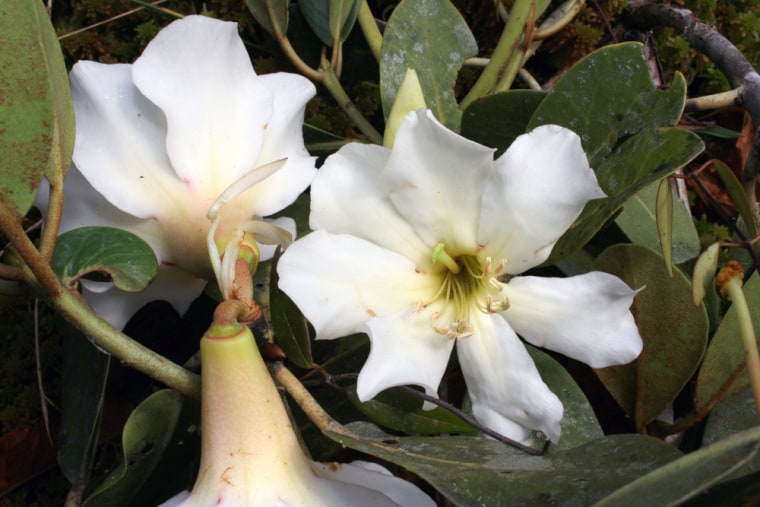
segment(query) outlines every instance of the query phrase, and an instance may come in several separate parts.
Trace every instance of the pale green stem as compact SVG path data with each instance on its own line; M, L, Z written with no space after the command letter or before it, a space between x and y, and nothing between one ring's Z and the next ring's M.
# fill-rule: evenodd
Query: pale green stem
M374 144L383 145L383 137L369 122L356 107L345 91L334 72L328 64L321 67L321 72L323 79L322 83L330 92L338 104L344 111L364 135Z
M376 21L366 0L362 0L357 20L372 53L376 61L380 61L382 42L383 38Z
M302 60L290 43L287 36L277 22L271 3L266 2L267 10L274 32L273 34L285 54L298 71L313 81L318 82L322 82L322 73L312 68Z
M750 377L750 383L753 390L756 408L759 419L760 417L760 357L751 316L739 278L735 277L728 281L723 290L731 301L736 313L739 324L740 332L744 344L747 366Z
M512 58L514 53L518 52L524 30L534 8L535 0L516 0L500 39L488 64L476 82L460 104L460 108L464 110L475 100L493 91L505 67Z
M522 35L510 56L493 91L495 93L503 92L509 90L513 83L515 78L527 59L527 55L532 37L534 17L535 17L535 0L530 9L522 30Z

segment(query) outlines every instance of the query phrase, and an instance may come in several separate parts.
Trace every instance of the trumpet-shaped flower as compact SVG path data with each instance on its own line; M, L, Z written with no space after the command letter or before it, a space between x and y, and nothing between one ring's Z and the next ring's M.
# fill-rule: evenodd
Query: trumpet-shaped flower
M575 133L559 126L543 126L517 138L509 149L494 162L493 151L447 130L425 110L409 113L397 132L393 149L350 143L328 159L312 184L310 225L314 232L292 244L279 261L280 287L292 298L315 327L318 339L330 339L365 331L371 339L371 352L358 377L357 394L364 402L392 385L416 384L434 396L455 344L475 416L480 422L515 440L527 442L533 429L541 430L555 442L559 439L563 404L546 386L518 336L539 347L546 347L596 367L628 363L639 355L643 344L629 308L636 293L617 277L599 271L569 278L515 276L545 261L559 237L573 223L589 200L604 197Z
M200 16L190 16L172 23L158 33L135 63L106 65L88 61L77 62L70 75L77 123L74 164L65 184L67 199L62 220L62 231L88 225L108 225L133 231L152 246L162 267L147 294L131 295L114 290L90 300L102 315L119 327L148 299L167 298L181 313L214 275L205 239L212 224L207 215L211 206L228 187L256 169L286 157L285 165L238 195L221 209L214 239L222 251L245 223L277 212L289 204L309 185L315 173L314 160L304 148L302 135L303 115L306 103L315 93L314 85L301 76L284 73L256 75L235 24Z
M202 446L200 469L192 492L179 494L161 506L202 507L222 506L233 507L275 506L304 507L389 507L393 506L426 507L434 505L433 501L413 484L391 475L387 470L373 463L325 464L312 462L303 453L279 394L259 353L250 328L234 323L215 323L201 341L202 374L201 430Z

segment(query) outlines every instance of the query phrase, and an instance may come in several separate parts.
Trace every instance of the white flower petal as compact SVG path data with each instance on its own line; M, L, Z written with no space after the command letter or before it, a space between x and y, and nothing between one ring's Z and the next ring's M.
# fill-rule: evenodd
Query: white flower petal
M188 16L172 23L157 34L134 64L132 71L134 83L144 95L164 112L167 124L166 149L177 177L186 184L191 191L214 198L233 182L256 167L267 123L272 113L272 94L255 74L248 54L239 36L236 23L223 22L202 16Z
M434 311L430 308L419 312L411 305L394 313L371 319L366 323L366 329L370 337L371 345L370 354L359 375L357 386L357 396L362 401L367 401L387 388L403 385L417 385L423 387L428 395L437 396L437 390L446 367L455 341L435 331L432 326L431 316Z
M264 139L257 163L258 166L287 157L287 161L283 168L251 189L251 195L246 198L250 201L253 214L260 216L265 216L279 211L294 201L309 185L316 174L315 163L316 157L311 157L305 147L303 139L303 121L306 104L317 93L314 85L307 79L299 75L287 73L276 73L259 76L259 81L270 90L273 100L272 113L265 127Z
M493 150L466 139L442 126L428 109L409 113L400 126L396 135L392 152L382 177L391 187L391 200L400 213L408 221L425 243L431 247L443 241L451 255L472 251L478 247L477 226L480 214L482 194L493 170Z
M75 148L73 155L74 163L94 188L120 209L136 217L146 218L160 214L180 186L172 171L164 148L165 124L163 114L132 85L130 65L107 65L82 60L75 65L70 75L77 124Z
M473 413L477 420L492 429L514 440L529 444L531 429L540 429L554 442L559 441L563 411L562 403L549 389L541 378L531 357L515 333L500 315L477 313L474 320L475 334L468 338L457 340L457 352L472 403Z
M322 230L310 234L291 245L278 260L279 287L289 295L315 327L318 339L332 339L363 330L362 324L370 318L396 312L402 308L416 305L417 301L430 297L434 291L430 276L417 272L413 264L401 256L361 239L347 235L334 235Z
M174 266L159 266L158 274L151 283L144 291L136 293L128 293L115 288L112 283L101 283L82 280L82 294L98 315L118 329L122 329L129 319L141 308L149 302L157 300L166 300L176 309L179 314L183 315L193 300L199 296L206 284L205 280L200 279Z
M593 272L568 278L516 277L504 286L504 292L509 299L510 307L502 314L517 333L534 345L547 348L584 362L595 368L628 363L638 356L642 348L641 338L629 308L637 291L632 290L618 277L602 272Z
M351 234L403 255L424 271L430 271L430 247L426 246L408 222L400 215L390 201L385 184L380 175L390 155L390 150L379 146L353 143L345 146L329 157L318 173L311 187L311 204L310 225L312 229L325 229L333 233Z
M397 505L401 506L416 507L435 506L435 502L425 493L412 483L394 476L385 468L375 463L362 461L355 461L347 464L330 463L330 464L315 463L317 473L322 477L351 484L359 485L368 489L379 491ZM362 506L367 505L366 501L361 501Z
M589 200L605 196L600 187L584 153L578 136L570 130L554 125L546 125L534 129L531 133L519 136L502 156L495 163L495 171L483 197L483 206L479 234L480 242L487 245L487 253L496 259L507 258L506 272L517 274L540 264L548 258L555 243L577 218Z

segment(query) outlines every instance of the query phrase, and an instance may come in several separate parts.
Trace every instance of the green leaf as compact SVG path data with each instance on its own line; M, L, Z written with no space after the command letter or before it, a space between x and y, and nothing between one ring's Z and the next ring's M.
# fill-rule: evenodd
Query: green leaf
M281 34L287 33L289 16L288 8L289 0L245 0L246 5L258 23L270 34L275 35L275 25Z
M699 128L692 130L697 134L715 137L721 139L737 139L741 138L743 134L740 132L723 127L719 126L711 126L703 128Z
M758 426L758 416L754 398L754 394L752 388L746 388L720 402L710 413L707 418L702 439L703 446L715 443L741 432Z
M461 115L454 93L454 87L458 71L466 59L476 54L477 46L471 31L457 9L447 0L405 0L395 8L385 29L380 59L380 87L384 114L387 119L399 88L408 68L414 69L418 76L428 107L439 121L452 130L459 131Z
M574 225L559 241L547 263L551 264L580 248L606 223L625 202L648 184L668 175L694 158L703 148L703 144L697 135L680 129L666 128L676 124L681 114L685 99L685 80L678 73L669 89L662 91L656 89L649 76L649 70L640 43L624 43L603 48L582 59L561 78L538 107L528 125L530 129L545 124L557 124L573 130L579 135L601 187L609 197L590 202ZM615 76L615 86L610 86L610 76Z
M77 280L88 273L105 273L111 277L115 286L127 292L138 292L144 290L157 273L158 266L155 255L150 246L137 236L129 232L115 228L90 226L69 231L61 235L58 239L51 263L52 268L63 282L72 286L76 284Z
M705 412L709 410L719 401L735 393L749 385L749 375L746 369L745 354L735 310L732 306L726 313L710 343L698 375L695 394L695 403L698 411ZM748 307L753 310L751 314L754 329L760 329L760 314L757 310L760 306L760 276L756 271L745 284L743 288Z
M602 438L569 450L556 450L551 447L547 456L531 456L491 439L461 436L435 437L391 437L369 423L353 423L347 426L352 433L327 432L327 436L346 446L397 464L420 476L455 505L567 505L572 498L572 505L589 505L622 486L650 471L681 456L679 451L655 439L638 435L618 435Z
M284 351L289 361L302 368L309 369L314 366L311 351L310 335L307 321L293 301L283 292L278 287L278 279L276 265L279 255L276 255L271 273L269 294L270 300L270 307L271 323L276 342Z
M361 0L298 0L299 7L311 29L326 46L332 47L336 40L345 41L354 26L361 4Z
M109 500L113 501L114 492L123 497L129 498L139 488L152 472L175 429L182 408L182 396L175 391L166 389L153 394L143 401L130 415L125 424L122 437L123 459L119 466L99 486L95 492L90 496L85 504L98 505L107 504Z
M664 127L675 126L680 118L686 98L686 84L682 75L677 74L668 90L658 90L650 78L649 68L640 43L628 43L605 46L582 59L560 78L536 111L529 125L530 129L546 124L557 124L572 130L581 136L584 147L593 167L597 167L600 160L610 155L625 138L643 131ZM614 87L610 82L610 76L614 76Z
M693 158L702 150L701 141L691 133L677 128L666 128L644 131L626 140L609 156L600 161L596 167L599 184L609 197L590 201L586 206L580 217L562 237L554 248L547 264L551 264L575 251L587 243L593 236L630 198L649 184L669 175Z
M673 277L673 230L674 202L675 196L672 191L669 178L663 178L659 184L656 195L656 223L659 241L663 258L669 275ZM695 246L695 256L699 249L698 237L690 219L689 221L694 232Z
M745 224L749 237L754 238L758 234L751 206L743 187L736 176L726 164L719 160L713 160L712 164L719 176L727 192L731 198Z
M755 457L760 449L760 427L751 430L689 454L658 469L625 486L594 506L597 507L637 507L643 505L671 506L680 505L714 486Z
M615 220L617 224L632 242L656 251L661 249L661 241L658 233L657 196L657 182L653 182L627 201L622 211ZM673 262L677 264L690 260L697 256L700 248L699 235L685 206L673 195L670 201L673 207L672 228L672 244Z
M537 107L546 96L546 92L530 90L512 90L492 95L476 100L463 112L461 126L461 135L486 146L498 147L497 157L520 135L526 132L527 126Z
M451 412L440 407L436 407L431 410L423 410L421 400L411 394L398 389L386 390L367 402L360 402L353 386L348 392L349 399L361 412L373 421L387 428L412 435L447 433L468 433L475 432L475 429Z
M561 450L573 448L603 436L604 434L597 420L593 410L585 395L570 374L559 363L546 353L530 345L525 345L534 361L543 380L552 392L557 395L564 405L564 414L561 423L561 438L558 444L553 446L553 450Z
M71 484L86 484L89 480L99 439L105 392L109 373L111 356L102 352L88 339L77 330L67 326L64 330L63 346L62 407L61 433L57 456L61 470Z
M643 246L628 244L619 244L606 249L596 260L595 269L617 275L631 287L643 289L635 298L631 309L644 343L643 350L638 359L628 365L614 366L596 370L603 383L628 414L633 417L637 430L656 418L683 388L693 375L704 353L709 325L704 305L694 306L691 299L691 286L689 280L677 269L672 279L668 274L661 256Z
M24 215L30 208L44 174L52 181L61 182L71 162L74 140L74 115L68 77L57 37L42 2L26 0L4 0L0 5L0 113L0 198L20 215Z

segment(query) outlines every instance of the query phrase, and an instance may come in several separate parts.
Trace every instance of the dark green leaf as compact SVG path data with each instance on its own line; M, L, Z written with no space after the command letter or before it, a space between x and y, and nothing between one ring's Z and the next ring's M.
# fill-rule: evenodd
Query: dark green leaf
M643 505L670 506L680 505L684 502L699 495L726 478L756 456L760 447L760 428L756 428L731 438L691 453L660 468L623 487L599 503L594 507L638 507Z
M728 129L724 127L718 126L711 126L709 127L694 129L694 132L702 135L715 137L721 139L738 139L742 137L742 133L737 131Z
M702 445L705 446L716 443L733 435L758 426L758 415L752 388L746 388L720 402L709 414L702 439Z
M595 200L588 203L581 215L571 227L561 238L552 251L548 264L564 257L586 244L593 236L630 198L649 184L667 176L696 156L703 148L700 140L691 133L675 128L667 128L644 131L626 140L596 166L597 177L602 188L609 197Z
M557 82L537 109L529 125L530 129L546 124L557 124L572 130L581 136L583 144L593 167L597 167L600 160L612 154L620 143L628 137L643 131L676 125L681 115L685 101L686 84L682 75L677 74L668 90L657 90L650 77L649 69L640 43L624 43L605 47L590 54L578 62ZM614 75L614 85L609 81Z
M182 396L173 390L163 390L153 394L141 403L130 415L126 422L122 437L123 458L118 468L114 470L88 499L85 505L112 505L115 500L120 500L122 504L136 492L152 472L175 428L182 407Z
M61 435L58 451L58 462L62 472L73 485L86 484L89 480L95 454L99 439L102 412L111 356L98 349L79 331L67 326L64 333L63 347L62 408Z
M462 113L461 132L464 137L490 147L499 147L496 156L501 154L507 147L511 145L515 138L527 131L527 126L537 107L546 96L546 92L530 90L511 90L511 91L495 94L476 100Z
M749 385L749 376L746 369L745 354L735 310L732 306L726 313L710 343L698 375L695 396L695 402L698 410L707 411L719 401L735 393ZM755 310L751 312L754 329L760 329L760 312L756 311L760 306L760 276L756 271L744 286L744 292L748 307Z
M270 306L271 322L276 342L284 351L288 359L299 367L308 369L313 367L310 337L308 322L292 300L278 288L278 277L276 271L276 263L278 256L275 256L274 267L271 271L271 278L269 294L270 298Z
M755 223L751 205L748 200L742 184L727 165L723 162L719 160L714 160L713 164L727 192L731 198L745 224L749 237L754 238L758 233Z
M89 273L104 273L111 277L115 286L127 292L138 292L144 290L157 273L158 266L155 255L150 246L137 236L129 232L115 228L90 226L69 231L61 235L58 239L51 263L53 269L63 282L74 286L79 278Z
M669 275L673 277L673 230L674 202L675 196L672 191L669 178L664 178L660 181L656 196L656 222L658 234L662 255ZM698 250L699 244L695 228L685 230L694 230L695 244L695 255Z
M351 388L348 392L349 399L360 411L373 421L387 428L412 435L447 433L468 433L477 431L451 412L439 407L428 410L423 410L421 400L413 395L397 389L386 390L367 402L362 403L356 395L355 388Z
M661 249L662 242L658 234L659 222L657 211L657 182L653 182L627 201L622 211L614 221L632 242L656 251ZM672 196L670 201L673 207L672 228L672 250L673 262L677 264L691 260L699 254L700 245L699 237L688 210L676 197Z
M29 210L44 174L52 181L61 181L71 162L74 140L74 113L67 74L58 40L42 2L26 0L4 0L0 5L0 114L0 199L22 216Z
M616 489L652 470L681 456L679 451L655 439L638 435L617 435L603 438L569 450L555 450L551 448L546 456L531 456L491 439L461 436L435 437L391 437L369 423L353 423L348 426L353 434L327 433L329 437L346 446L399 465L416 474L429 483L455 505L590 505Z
M246 5L258 23L269 33L274 35L275 31L274 27L276 26L278 31L282 34L287 33L288 25L288 18L289 14L288 10L289 0L245 0Z
M649 69L639 43L624 43L603 48L582 59L561 78L540 104L528 125L530 129L543 124L557 124L568 128L579 134L592 167L596 172L599 183L609 198L589 202L581 216L554 248L548 263L553 263L583 246L614 214L627 200L648 184L666 176L692 159L703 149L703 143L695 134L678 129L666 128L675 125L680 117L685 99L685 80L678 73L669 89L662 91L656 89L649 76ZM609 82L614 75L614 86Z
M345 41L354 26L362 0L298 0L299 7L311 29L326 46L332 47L336 40Z
M448 0L405 0L395 8L385 29L380 62L380 85L384 115L388 116L406 72L409 67L416 71L425 97L426 104L438 120L452 130L459 131L461 115L454 93L454 86L458 72L466 59L477 54L476 42L469 28L459 12Z
M585 395L564 367L544 352L527 344L528 351L536 364L542 378L552 392L556 394L562 402L564 407L564 414L561 423L562 434L559 443L554 446L553 450L561 450L573 448L603 436L603 432Z
M704 353L709 325L704 305L694 306L691 299L691 286L689 280L677 269L672 279L668 274L661 256L641 245L621 244L609 248L600 255L594 265L595 269L617 275L632 288L644 288L635 298L631 309L644 343L643 351L637 360L627 365L614 366L597 370L598 375L607 388L635 422L637 430L641 428L660 414L682 389L693 375Z

